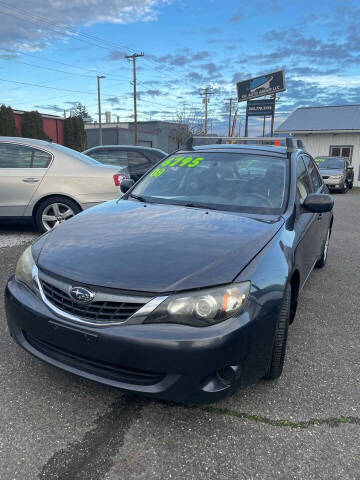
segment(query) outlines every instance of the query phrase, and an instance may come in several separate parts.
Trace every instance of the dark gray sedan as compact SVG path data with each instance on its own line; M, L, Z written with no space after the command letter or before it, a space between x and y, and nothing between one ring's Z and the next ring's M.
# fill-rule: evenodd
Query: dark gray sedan
M93 147L83 152L85 154L104 164L117 166L127 168L129 176L136 181L142 177L150 168L167 155L167 153L159 149L141 146L115 145L108 145L106 146L99 146Z

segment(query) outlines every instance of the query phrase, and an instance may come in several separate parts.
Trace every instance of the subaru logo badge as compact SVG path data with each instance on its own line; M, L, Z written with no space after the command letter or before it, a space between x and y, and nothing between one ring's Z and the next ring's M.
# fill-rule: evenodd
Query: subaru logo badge
M69 293L70 293L71 298L76 301L82 303L88 303L92 301L95 295L94 293L87 289L83 287L76 286L71 288Z

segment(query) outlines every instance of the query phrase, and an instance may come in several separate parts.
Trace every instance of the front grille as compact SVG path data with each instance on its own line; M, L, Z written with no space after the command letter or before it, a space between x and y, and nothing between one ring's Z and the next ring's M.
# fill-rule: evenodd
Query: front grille
M114 322L125 321L144 305L144 303L134 303L107 301L94 301L87 304L83 304L73 301L67 293L53 285L41 280L43 291L48 301L61 310L68 313L81 318L100 322L103 321Z
M324 179L328 179L329 177L330 176L323 175L322 178Z
M125 383L137 385L153 385L161 381L166 376L164 374L127 368L116 364L93 359L86 356L83 356L54 345L31 335L24 331L21 331L27 341L33 348L41 353L62 363L76 368L82 371L96 375L100 377Z

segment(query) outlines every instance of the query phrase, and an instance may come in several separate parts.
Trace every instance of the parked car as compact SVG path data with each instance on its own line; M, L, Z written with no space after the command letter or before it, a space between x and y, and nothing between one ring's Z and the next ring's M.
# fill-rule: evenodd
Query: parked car
M122 181L123 197L92 208L41 237L23 253L6 287L6 311L11 335L26 350L42 360L67 371L126 391L169 400L193 403L215 401L260 378L275 379L282 374L289 325L294 319L299 295L314 266L325 267L333 219L333 202L312 158L289 139L285 148L263 145L214 145L193 147L189 145L160 162L137 183L128 179ZM255 164L263 170L248 168L244 179L242 170Z
M353 188L354 174L354 170L348 159L344 157L324 156L314 158L325 184L331 189L337 189L344 193Z
M103 165L91 158L76 151L54 143L32 139L13 137L0 137L0 219L8 220L12 219L32 221L44 233L83 210L102 202L118 197L120 180L126 177L126 171L121 172L118 167Z
M127 169L129 177L136 181L140 179L153 165L163 158L167 156L167 153L159 149L141 146L111 145L105 146L96 146L84 151L83 153L97 160L98 162L107 164L116 165Z

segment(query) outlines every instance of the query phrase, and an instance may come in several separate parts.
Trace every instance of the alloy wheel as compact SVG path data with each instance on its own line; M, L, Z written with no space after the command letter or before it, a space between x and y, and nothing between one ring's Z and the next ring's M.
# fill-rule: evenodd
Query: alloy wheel
M57 202L47 206L44 210L42 214L42 221L44 228L48 231L62 223L75 215L75 214L71 207L64 203Z

